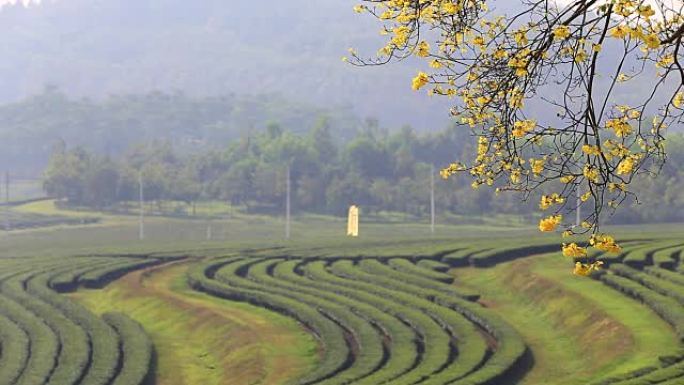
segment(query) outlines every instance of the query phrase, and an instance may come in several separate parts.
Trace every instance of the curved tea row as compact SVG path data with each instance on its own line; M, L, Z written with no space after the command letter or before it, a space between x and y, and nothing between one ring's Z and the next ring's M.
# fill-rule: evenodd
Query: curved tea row
M153 351L152 344L140 325L122 314L112 313L99 317L80 305L59 294L83 285L100 286L130 271L162 262L163 259L122 257L77 257L62 259L0 259L0 384L35 385L49 384L60 385L82 384L103 385L131 385L142 384L150 371Z
M684 262L681 257L684 250L684 241L673 240L646 243L628 248L620 255L599 257L608 264L608 269L593 276L605 284L641 302L651 309L671 326L684 344ZM643 385L658 384L667 385L684 384L684 347L678 352L666 352L658 358L658 363L629 373L600 381L595 385Z
M474 384L488 384L509 375L524 358L527 349L518 333L498 316L473 301L478 295L458 290L450 284L452 277L436 269L445 266L435 261L416 264L406 259L388 258L344 259L231 257L207 262L192 269L189 279L193 287L223 298L247 302L286 314L300 321L317 337L324 349L317 369L299 380L298 384Z
M518 332L496 313L478 303L478 294L457 286L447 270L464 266L488 267L517 258L558 251L558 244L539 244L495 248L482 244L452 244L420 255L398 256L393 252L377 257L350 256L346 257L282 256L282 250L209 259L193 264L186 277L193 288L229 300L246 302L284 314L299 321L320 343L319 359L315 368L296 381L296 385L381 385L443 384L484 385L516 383L530 367L529 352ZM0 384L43 385L99 384L106 385L133 385L145 383L153 369L153 346L141 326L123 314L111 313L98 316L61 294L82 287L99 288L131 271L169 261L175 257L124 256L116 257L99 257L0 259ZM608 268L593 276L603 283L645 304L670 325L684 342L684 240L640 241L630 242L619 256L599 255ZM595 385L684 384L684 350L677 352L664 352L657 362L632 372L597 381Z

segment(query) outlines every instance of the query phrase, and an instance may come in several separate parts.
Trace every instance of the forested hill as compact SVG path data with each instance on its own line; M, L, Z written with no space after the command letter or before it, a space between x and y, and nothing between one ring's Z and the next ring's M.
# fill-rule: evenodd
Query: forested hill
M48 88L42 93L17 103L0 106L0 165L14 174L38 175L45 167L49 154L56 145L81 146L103 156L119 156L126 149L137 144L155 142L170 143L177 151L194 153L226 148L231 141L258 134L274 124L295 133L309 132L312 128L323 125L332 131L336 140L342 143L355 137L359 129L376 123L362 121L346 108L325 108L297 102L275 95L241 96L230 95L215 97L194 98L181 93L168 94L156 93L110 97L100 101L70 99L58 90Z
M445 127L448 116L447 101L428 97L410 90L411 78L427 64L409 63L378 68L356 68L340 60L350 46L372 55L386 38L378 34L380 26L367 15L358 15L351 10L355 2L347 0L296 0L259 2L215 0L44 0L41 5L23 6L4 6L0 11L0 71L2 75L0 103L13 102L41 92L45 84L53 84L72 97L105 97L112 94L182 91L193 96L278 93L287 98L329 107L351 105L360 117L374 116L392 127L408 123L419 129L429 126Z

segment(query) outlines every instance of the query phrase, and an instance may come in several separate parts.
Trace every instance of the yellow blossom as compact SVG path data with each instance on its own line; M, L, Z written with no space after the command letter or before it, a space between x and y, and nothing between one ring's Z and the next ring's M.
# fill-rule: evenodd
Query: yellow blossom
M427 74L423 72L419 72L417 76L412 80L412 89L416 91L423 87L424 86L429 82L429 78Z
M511 132L513 136L517 138L521 138L525 136L529 132L533 130L536 126L536 120L527 120L519 121L515 121L513 130Z
M530 162L532 170L535 175L539 175L543 172L545 163L545 159L530 159Z
M612 182L608 184L608 188L609 192L614 192L615 190L619 190L623 192L626 191L626 187L624 183L614 183Z
M425 41L421 41L417 46L417 51L416 55L420 57L426 57L430 55L430 48L429 44Z
M485 45L485 39L481 36L476 36L473 40L473 44L477 46L478 48L482 49Z
M620 162L617 168L617 174L619 175L628 174L632 172L634 167L634 161L632 157L627 157Z
M539 225L539 230L542 232L548 232L553 231L555 230L562 220L562 215L553 215L546 218L541 219Z
M643 39L649 49L655 49L659 48L661 44L659 38L655 32L644 37Z
M650 5L646 4L639 7L637 11L640 16L645 18L649 18L655 15L655 11L653 9Z
M564 256L569 257L576 258L583 257L587 255L587 251L586 248L578 246L575 242L568 244L563 243L562 248L562 252Z
M461 3L454 3L450 1L445 1L447 2L442 3L442 12L446 15L451 15L455 14L463 9L463 7Z
M498 49L494 51L493 56L495 59L500 60L506 58L508 55L506 51L502 49Z
M569 37L571 32L569 27L565 25L563 25L554 29L553 32L554 40L561 40L565 39Z
M610 36L611 36L615 38L624 38L629 33L629 29L627 26L619 25L610 30Z
M439 69L443 67L442 63L439 60L435 59L430 62L430 67L435 69Z
M601 154L601 153L598 147L597 146L593 146L586 144L582 146L582 152L588 155L595 155L597 156Z
M580 200L583 202L585 202L590 198L592 194L591 191L587 191L587 192L583 194L580 196Z
M684 95L682 92L678 92L675 96L672 103L674 107L679 108L681 108L684 103Z
M574 61L577 63L581 63L584 62L587 58L588 54L587 53L584 49L580 49L575 53L574 57Z
M623 249L616 242L615 244L614 238L608 235L602 234L596 234L591 237L589 243L594 247L602 251L613 253L618 253Z
M583 174L586 178L592 182L596 183L598 180L599 175L599 171L594 167L588 164L584 166L583 170Z
M613 130L618 137L625 137L631 134L633 130L632 126L624 119L609 119L606 123L606 127Z
M539 207L540 207L540 209L544 210L548 209L551 205L556 204L561 204L564 202L564 198L558 194L557 193L553 193L553 194L546 196L548 195L542 195Z
M599 270L603 263L602 261L598 261L590 264L585 264L578 262L576 262L575 267L573 273L576 275L583 276L587 276L593 271Z
M521 171L517 169L511 171L510 176L511 183L515 184L519 184L520 182Z
M525 30L518 30L514 32L514 38L516 43L521 46L528 44L527 31Z

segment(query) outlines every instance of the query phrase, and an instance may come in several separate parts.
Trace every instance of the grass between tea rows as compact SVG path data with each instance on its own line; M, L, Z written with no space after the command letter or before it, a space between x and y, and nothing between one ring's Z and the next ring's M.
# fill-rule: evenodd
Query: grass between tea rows
M230 303L189 289L185 282L186 264L176 264L169 267L135 272L101 290L81 290L71 296L97 314L112 311L124 312L143 325L155 345L158 363L156 385L228 384L243 385L256 383L277 385L301 375L314 366L317 359L317 346L314 340L293 320L253 306L239 303Z
M658 356L677 351L679 345L676 337L670 326L645 306L596 281L577 277L568 273L569 263L557 254L552 254L521 259L484 269L467 268L451 270L456 277L456 284L481 292L483 303L500 314L522 334L533 353L534 365L520 384L541 384L551 380L558 385L586 384L594 380L656 364Z

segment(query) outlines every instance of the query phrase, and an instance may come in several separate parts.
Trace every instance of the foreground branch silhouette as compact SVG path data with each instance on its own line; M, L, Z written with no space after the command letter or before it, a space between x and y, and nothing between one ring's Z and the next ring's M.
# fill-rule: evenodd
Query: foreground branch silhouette
M521 0L511 15L496 10L497 2L482 0L368 0L354 7L355 11L372 15L382 23L382 34L388 36L388 43L373 57L363 57L353 49L347 61L358 66L381 65L414 57L427 60L427 66L412 79L412 89L454 99L451 114L471 127L477 142L477 154L470 162L454 162L440 172L444 178L464 171L473 177L472 187L493 186L497 192L518 192L524 200L534 196L543 211L550 212L538 223L541 231L564 230L562 235L590 234L584 247L575 243L563 244L563 255L576 258L587 256L588 246L607 252L620 252L620 246L600 229L605 210L612 212L628 198L637 199L629 187L636 175L643 173L657 174L666 158L664 143L666 128L682 122L684 73L681 49L684 32L683 3L677 0L607 1L589 0L579 1ZM579 224L566 223L563 219L583 206L589 207ZM586 275L599 267L599 263L576 265L575 274ZM554 113L537 116L541 109Z

